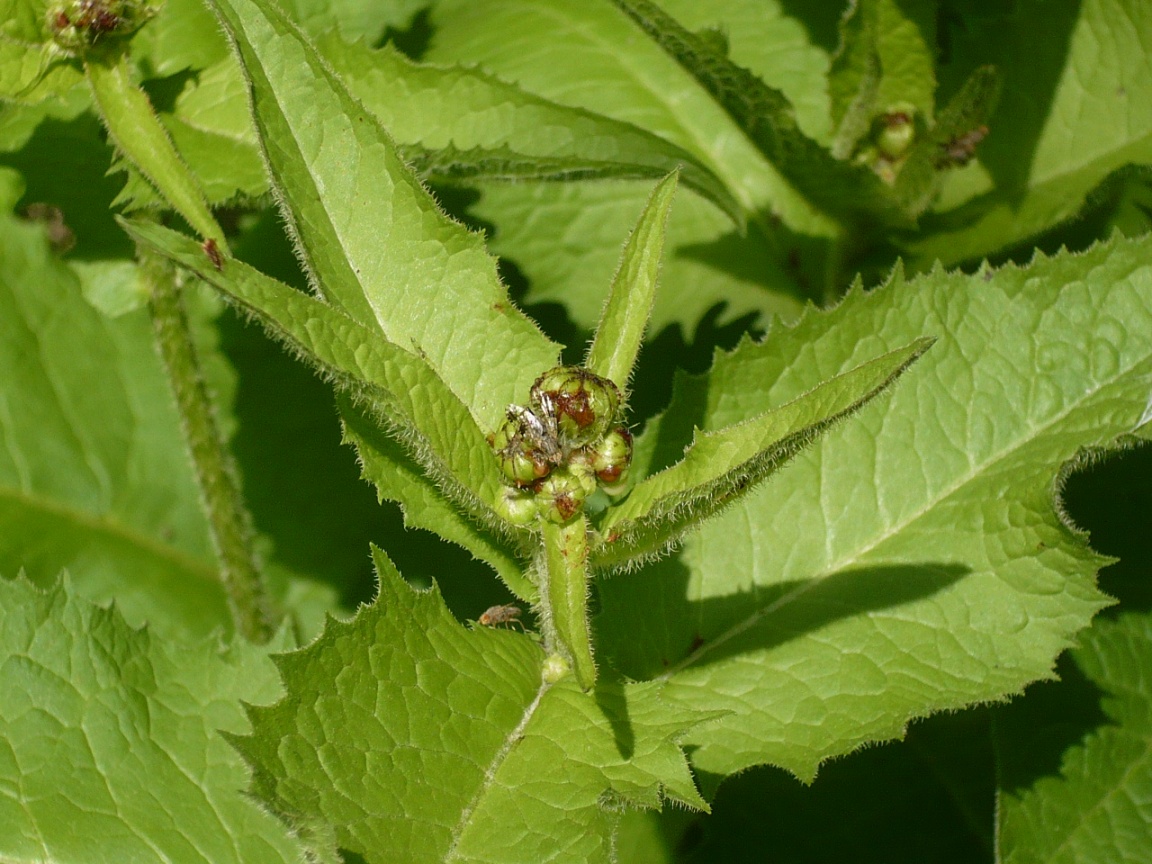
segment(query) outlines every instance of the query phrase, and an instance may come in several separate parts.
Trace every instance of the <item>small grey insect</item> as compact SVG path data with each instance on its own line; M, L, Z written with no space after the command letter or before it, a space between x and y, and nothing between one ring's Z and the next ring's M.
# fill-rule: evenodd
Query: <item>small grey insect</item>
M546 460L555 464L561 461L562 457L555 417L549 412L542 417L529 408L517 405L509 405L506 412L508 417L519 421L525 438L532 448L540 452Z

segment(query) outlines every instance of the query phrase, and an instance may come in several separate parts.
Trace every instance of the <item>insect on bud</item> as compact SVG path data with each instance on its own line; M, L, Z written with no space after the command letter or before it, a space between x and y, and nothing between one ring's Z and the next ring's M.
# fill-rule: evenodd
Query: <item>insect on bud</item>
M533 384L530 396L531 406L539 417L553 417L561 444L568 449L580 448L601 438L615 420L620 406L620 393L615 384L609 380L596 375L581 367L571 366L559 366L545 373Z
M567 522L582 510L584 501L589 493L587 481L579 476L579 471L574 472L571 468L566 466L557 470L536 485L538 513L544 518L555 523Z
M531 412L518 406L510 406L505 421L489 437L489 442L496 454L502 471L506 478L517 486L528 486L548 475L555 463L559 461L559 448L550 441L541 421Z
M626 480L633 452L633 439L631 433L624 427L619 427L606 434L602 440L588 448L589 464L599 480L610 492L620 488Z

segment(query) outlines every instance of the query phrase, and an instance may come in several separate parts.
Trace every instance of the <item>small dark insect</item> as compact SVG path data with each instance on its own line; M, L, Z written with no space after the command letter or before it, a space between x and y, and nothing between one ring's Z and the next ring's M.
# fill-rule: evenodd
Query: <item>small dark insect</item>
M223 268L223 259L222 254L215 239L209 238L202 243L202 248L216 270L221 271Z
M76 240L74 233L65 222L64 215L60 208L53 205L41 202L28 204L23 214L26 219L41 224L44 228L53 251L60 255L69 251L75 246Z
M490 627L514 624L519 625L523 631L523 625L519 620L522 610L514 605L496 605L487 609L478 619L481 625Z
M957 166L962 167L968 164L975 154L976 148L989 133L989 128L984 124L967 132L952 138L941 146L941 153L937 160L937 167Z

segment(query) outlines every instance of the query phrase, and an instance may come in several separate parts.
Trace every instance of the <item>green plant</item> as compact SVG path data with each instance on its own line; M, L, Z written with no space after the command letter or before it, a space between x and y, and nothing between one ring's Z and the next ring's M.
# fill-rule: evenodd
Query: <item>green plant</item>
M1138 861L1152 836L1147 715L1152 622L1138 598L1108 618L1096 573L1107 562L1063 514L1060 486L1087 457L1146 439L1152 366L1152 282L1145 164L1152 160L1148 12L1138 0L978 7L868 0L831 12L758 2L484 0L356 4L107 0L3 0L0 4L0 358L0 741L2 860L653 861L868 856L895 860L842 812L871 813L933 776L949 794L898 826L907 860ZM915 727L909 738L931 768L910 773L893 747L837 760L809 790L754 766L776 766L810 783L824 762L905 733L910 720L1006 700L1047 678L1065 649L1060 686ZM222 303L226 301L302 362L296 364ZM350 453L383 504L365 499Z

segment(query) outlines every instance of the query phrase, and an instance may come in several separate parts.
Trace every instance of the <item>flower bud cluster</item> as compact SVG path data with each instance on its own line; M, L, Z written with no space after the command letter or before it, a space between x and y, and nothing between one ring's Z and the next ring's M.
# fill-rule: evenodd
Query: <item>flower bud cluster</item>
M113 37L130 35L155 14L155 9L138 0L73 0L63 5L52 8L48 14L48 26L56 43L70 54L82 54Z
M507 410L505 420L488 438L510 487L506 488L499 507L502 516L516 524L527 524L539 515L558 524L570 520L582 510L585 499L602 485L609 492L619 491L625 482L632 454L632 436L625 427L617 425L621 397L614 383L581 367L559 366L543 374L531 387L528 406L512 405Z

